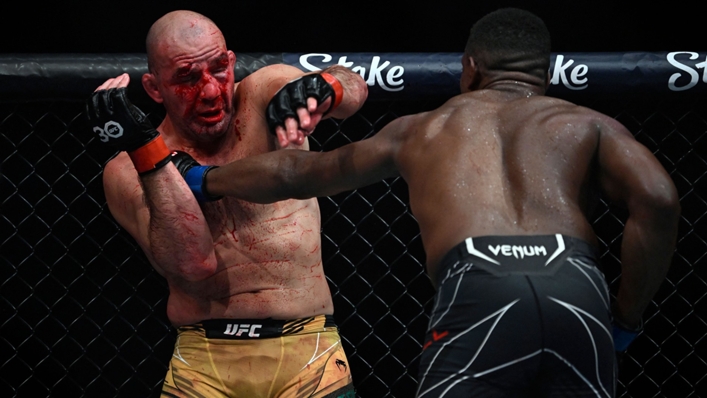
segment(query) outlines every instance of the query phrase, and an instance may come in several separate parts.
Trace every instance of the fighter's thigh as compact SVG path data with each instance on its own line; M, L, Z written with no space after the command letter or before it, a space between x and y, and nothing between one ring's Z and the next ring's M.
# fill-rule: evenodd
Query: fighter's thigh
M609 294L604 280L600 278L598 270L578 264L567 263L553 278L532 278L533 284L537 292L548 343L547 347L561 353L606 361L614 357L613 344L611 334Z
M593 394L598 391L613 397L616 380L615 354L611 335L610 314L607 293L602 282L593 271L582 266L573 265L562 270L565 275L561 283L544 279L534 280L543 316L546 339L546 355L552 358L547 360L546 378L554 380L547 385L555 386L558 396L576 396L569 393L582 393Z
M193 371L185 364L173 357L171 361L164 381L162 387L161 398L173 398L177 397L182 398L198 397L221 398L226 396L224 392L205 381L211 377Z
M484 272L469 271L455 280L450 280L441 288L437 295L423 349L423 361L443 359L435 351L449 348L455 351L447 356L450 360L456 357L464 358L464 366L473 357L480 361L486 346L491 345L509 348L511 357L516 357L515 347L529 347L540 341L540 327L535 298L532 289L525 276L519 275L494 276ZM494 356L498 358L499 352L494 352Z
M421 357L418 381L420 396L440 396L446 391L452 396L467 396L481 390L485 394L472 396L520 396L512 393L526 385L533 379L537 365L534 361L538 356L542 341L540 324L535 299L526 278L521 275L499 277L481 274L474 276L467 272L466 281L456 281L443 289L453 289L453 300L448 291L443 293L435 307Z
M201 397L258 396L266 395L272 389L283 354L280 338L248 340L208 339L200 332L188 332L179 334L163 387L165 397L172 393L176 396ZM174 391L182 392L182 396Z
M301 335L296 339L289 339L286 349L287 353L283 362L283 373L292 374L291 381L287 383L276 396L284 398L296 397L337 398L351 398L355 397L349 364L341 343L340 337L337 332L331 331Z

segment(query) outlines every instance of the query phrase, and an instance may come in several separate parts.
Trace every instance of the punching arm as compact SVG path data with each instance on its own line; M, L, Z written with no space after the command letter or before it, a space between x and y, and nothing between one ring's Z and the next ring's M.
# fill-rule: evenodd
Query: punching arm
M365 186L386 178L399 175L397 156L405 136L405 131L411 123L407 116L395 120L373 137L344 146L329 152L314 152L299 150L275 151L242 159L217 168L211 168L204 172L197 169L198 165L191 159L178 159L174 163L190 165L187 167L179 167L182 175L189 179L190 172L202 179L193 184L207 196L229 196L257 203L270 203L286 199L303 199L331 195Z

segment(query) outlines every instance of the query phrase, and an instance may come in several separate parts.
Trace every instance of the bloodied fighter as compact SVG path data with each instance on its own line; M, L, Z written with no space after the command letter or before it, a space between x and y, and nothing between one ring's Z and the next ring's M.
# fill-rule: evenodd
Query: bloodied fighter
M473 25L462 60L461 93L435 110L395 119L373 137L328 152L280 151L245 159L202 173L194 163L184 162L179 170L188 178L196 173L211 195L225 195L260 203L333 194L399 175L408 183L411 209L419 223L429 274L437 291L420 365L418 397L614 397L616 380L616 351L623 352L642 328L642 314L665 277L675 245L680 208L674 183L656 158L617 121L596 111L544 95L549 79L550 35L542 20L527 11L503 8L486 16ZM628 210L621 246L622 275L616 299L612 304L605 280L597 265L597 238L588 219L598 195Z
M121 151L104 168L104 187L109 209L117 221L134 237L155 269L165 278L170 289L166 315L179 332L161 395L165 397L346 397L353 395L352 379L333 315L332 299L322 266L319 209L316 199L286 200L264 206L228 197L218 199L201 191L194 195L172 161L172 151L180 151L205 164L217 165L283 148L307 150L307 137L323 117L345 118L356 112L367 98L367 87L361 76L339 66L306 75L292 66L274 65L261 68L239 82L234 82L235 54L226 48L225 39L216 25L205 16L189 11L174 11L157 20L149 30L146 41L149 71L141 78L144 89L153 100L164 105L166 116L156 130L127 97L128 74L106 81L92 94L86 107L91 128L103 142Z

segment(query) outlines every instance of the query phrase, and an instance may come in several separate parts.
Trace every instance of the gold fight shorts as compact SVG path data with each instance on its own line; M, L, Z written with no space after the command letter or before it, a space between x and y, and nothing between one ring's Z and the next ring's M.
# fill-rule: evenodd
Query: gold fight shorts
M348 362L333 317L321 315L314 317L288 321L267 319L228 319L208 320L201 323L178 328L178 333L173 354L163 386L161 397L223 397L258 398L262 397L295 398L311 397L322 398L356 398Z

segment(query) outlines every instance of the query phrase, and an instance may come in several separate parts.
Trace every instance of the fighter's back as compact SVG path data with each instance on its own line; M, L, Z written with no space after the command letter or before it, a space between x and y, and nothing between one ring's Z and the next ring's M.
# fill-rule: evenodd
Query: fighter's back
M468 237L488 235L536 235L560 233L594 242L595 236L586 217L590 200L593 196L591 166L597 150L601 126L608 117L565 101L543 96L518 97L517 93L510 94L500 90L480 90L455 97L436 110L409 119L408 136L399 154L398 161L401 173L409 184L411 207L421 227L423 241L428 255L428 267L436 266L442 255L455 245Z

